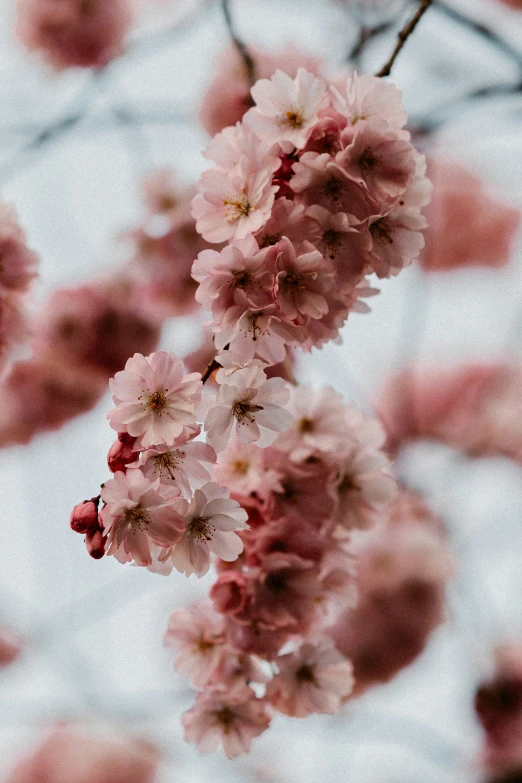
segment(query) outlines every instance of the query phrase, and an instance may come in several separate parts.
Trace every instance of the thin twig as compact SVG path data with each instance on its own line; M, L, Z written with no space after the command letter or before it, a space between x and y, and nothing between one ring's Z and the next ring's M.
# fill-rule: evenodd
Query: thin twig
M396 46L391 56L384 66L380 70L375 76L384 77L389 75L396 59L410 35L411 35L424 14L432 4L432 0L420 0L419 8L414 16L399 32Z
M230 0L222 0L222 8L226 24L229 34L243 61L246 69L247 77L250 87L256 82L256 69L255 62L246 45L242 39L237 34L230 9Z
M353 61L357 62L360 58L366 46L369 41L390 29L392 23L386 22L372 27L367 27L363 25L360 29L360 31L358 39L348 54L348 61Z
M221 366L216 360L216 358L213 358L207 367L202 375L202 381L204 385L207 382L213 372Z

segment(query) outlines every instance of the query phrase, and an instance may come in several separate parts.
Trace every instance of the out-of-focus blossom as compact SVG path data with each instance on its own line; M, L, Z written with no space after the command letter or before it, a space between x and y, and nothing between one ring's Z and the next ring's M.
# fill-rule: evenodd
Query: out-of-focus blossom
M198 688L203 687L212 676L213 671L219 662L224 653L223 647L225 639L224 631L225 627L224 618L218 614L208 604L198 604L186 609L180 609L173 612L170 616L167 630L165 636L165 645L169 648L173 648L179 651L174 663L175 669L181 674L190 678L193 684Z
M96 734L71 726L61 725L56 728L37 750L26 755L15 767L6 779L6 783L78 783L153 783L156 773L160 755L150 743L134 738L117 736L112 737L105 732Z
M352 665L329 643L324 641L319 644L305 643L297 651L277 657L278 672L268 685L267 698L280 712L293 717L304 717L313 713L324 713L331 714L337 711L353 689Z
M0 204L0 287L14 291L25 292L31 282L37 275L38 255L28 248L25 234L18 221L16 212L13 206L9 204Z
M30 50L40 52L50 65L57 70L72 67L89 67L102 68L111 60L123 53L123 41L132 21L131 4L129 0L53 0L17 0L17 12L16 29L19 40Z
M8 665L15 661L19 656L23 648L23 641L16 633L6 626L0 624L0 668Z
M184 376L183 362L173 354L161 351L146 357L138 353L128 360L123 371L118 372L110 382L116 407L106 415L112 427L119 432L124 431L139 439L140 447L146 448L163 444L170 445L181 444L196 434L197 428L194 410L199 402L201 390L201 376L197 373Z
M429 159L429 175L433 183L433 198L427 213L429 227L425 234L426 245L418 260L425 271L444 271L472 265L499 268L508 264L514 237L520 222L520 211L509 205L489 190L481 180L462 165L435 157Z
M269 727L271 718L266 701L257 698L252 688L244 687L228 694L216 693L211 691L198 694L195 707L184 714L183 723L187 741L195 743L202 753L213 752L221 743L228 758L233 758L249 751L253 739L261 734Z

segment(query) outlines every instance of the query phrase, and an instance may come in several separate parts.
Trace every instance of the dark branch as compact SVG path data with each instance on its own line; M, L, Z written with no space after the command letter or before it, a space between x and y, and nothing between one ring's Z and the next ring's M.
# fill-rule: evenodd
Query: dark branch
M414 31L418 24L424 14L432 4L432 0L420 0L419 8L414 16L401 30L398 35L397 43L393 52L390 58L376 75L379 77L384 77L390 74L394 63L398 55L409 37Z
M369 41L390 29L392 23L386 22L373 27L361 26L358 39L351 50L348 54L348 61L358 61L362 54L366 46Z
M218 369L221 365L217 362L215 358L213 358L207 367L202 375L202 381L204 385L207 382L214 371Z
M248 80L250 87L256 82L256 69L255 62L246 45L236 32L230 9L230 0L222 0L222 8L226 24L229 34L245 65Z

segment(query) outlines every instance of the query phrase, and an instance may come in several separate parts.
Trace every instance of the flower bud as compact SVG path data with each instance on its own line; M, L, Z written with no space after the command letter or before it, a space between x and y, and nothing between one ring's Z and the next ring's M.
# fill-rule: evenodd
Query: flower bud
M118 438L113 444L109 450L107 460L110 471L114 473L119 471L126 472L126 466L130 463L136 460L139 456L138 452L133 451L133 447L136 439L126 433L119 433Z
M96 500L88 500L75 506L72 511L70 518L70 525L73 531L83 534L98 528L98 506Z
M87 550L90 556L95 559L101 559L105 554L105 540L102 531L99 529L87 532L85 542Z

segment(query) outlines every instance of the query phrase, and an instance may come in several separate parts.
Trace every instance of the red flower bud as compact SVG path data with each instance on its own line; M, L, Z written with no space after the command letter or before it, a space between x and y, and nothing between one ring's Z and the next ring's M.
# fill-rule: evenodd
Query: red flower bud
M70 523L72 530L78 533L83 534L98 528L98 508L96 500L88 500L75 506L71 512Z
M96 529L96 530L88 532L86 536L85 542L87 550L90 556L95 559L101 559L105 553L105 541L101 529Z
M120 471L126 472L126 465L136 460L139 456L138 452L133 451L133 446L135 441L134 437L130 436L126 433L120 433L117 440L114 442L109 451L107 460L109 468L113 473Z

